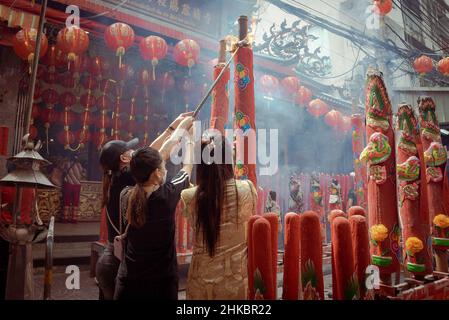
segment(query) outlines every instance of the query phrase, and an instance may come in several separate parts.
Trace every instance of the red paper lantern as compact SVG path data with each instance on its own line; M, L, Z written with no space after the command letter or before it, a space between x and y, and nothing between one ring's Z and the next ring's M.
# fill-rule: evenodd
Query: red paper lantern
M173 88L175 84L175 82L174 78L170 73L166 72L162 77L162 81L159 83L161 91L165 92Z
M443 74L445 76L449 76L449 57L447 57L442 59L441 59L438 64L438 68L439 72Z
M345 134L351 131L352 129L352 124L351 117L346 116L342 116L339 127L338 126L337 130Z
M16 33L15 37L14 37L12 42L13 44L13 48L15 52L22 60L26 60L30 65L34 58L37 36L37 30L33 28L30 29L23 29ZM48 48L48 42L47 37L43 33L41 40L41 46L39 56L41 59L45 55Z
M174 48L173 56L175 60L179 65L188 67L189 71L198 61L200 53L200 48L197 42L193 40L189 39L179 41Z
M79 121L79 115L72 111L65 111L60 114L60 118L59 121L66 126L74 125L72 124Z
M324 118L325 123L332 127L337 128L341 125L342 118L342 114L338 111L333 109L326 114Z
M308 112L313 116L317 118L327 113L328 112L328 108L327 104L320 99L316 99L311 101L310 102L308 108Z
M81 81L81 83L85 90L96 90L97 86L98 88L98 83L93 75L88 75L84 77L83 77Z
M127 49L133 45L135 36L133 29L128 25L124 23L118 22L113 24L106 28L104 36L105 42L110 49L114 50L116 54L119 58L119 66L121 66L121 60Z
M122 63L119 67L118 66L117 73L118 79L123 82L133 79L135 73L134 68L130 65Z
M46 104L48 108L52 108L59 100L59 96L57 92L53 89L50 88L45 90L42 93L42 98L43 100Z
M96 103L97 107L101 110L110 110L113 105L112 101L111 100L108 96L104 95L102 95L97 99Z
M158 65L159 61L165 57L167 53L167 45L164 39L156 36L148 36L150 37L143 38L140 43L139 46L141 56L144 60L151 61L153 69L153 80L155 80L155 67Z
M105 131L101 131L101 130L99 131L94 133L92 137L92 140L94 144L98 147L100 147L105 144L108 140L109 138Z
M68 130L64 130L58 134L57 137L58 142L63 145L66 146L73 144L75 141L75 137L74 133Z
M49 127L50 125L55 123L59 121L60 115L57 111L51 108L44 108L40 113L39 118L40 116L41 121L44 122L45 127Z
M34 140L35 139L36 139L38 134L38 130L36 126L32 125L30 125L29 130L30 138Z
M66 54L69 61L75 61L76 57L81 55L88 49L89 43L89 38L87 33L82 29L76 26L71 26L60 30L57 36L57 44L60 49Z
M96 102L95 98L92 94L86 93L82 95L80 99L80 105L86 108L89 108L95 106Z
M141 85L145 87L149 86L152 80L151 75L150 77L150 73L147 68L143 68L138 74L138 81Z
M262 75L259 82L262 92L269 95L272 95L278 90L279 86L279 81L275 76L264 74L266 75Z
M374 12L379 15L384 16L391 12L393 6L392 1L393 0L374 0Z
M296 102L298 105L305 106L309 104L312 99L312 91L309 89L303 86L301 86L298 91L296 95Z
M32 115L31 113L32 118L38 118L40 115L41 111L40 107L36 104L33 104L32 107Z
M103 72L103 68L104 58L100 56L95 56L97 57L92 58L89 63L88 72L93 76L98 78L99 76L100 78Z
M46 72L43 77L44 82L46 82L48 84L53 84L57 82L58 80L58 75L54 72Z
M59 101L64 108L69 108L75 104L76 102L76 97L70 92L66 92L62 93L59 99Z
M110 116L109 116L106 112L104 117L103 118L103 114L100 113L96 118L95 116L94 124L96 128L111 128L112 126L112 120Z
M64 55L64 52L56 45L50 45L48 49L46 54L43 59L43 63L49 67L49 71L51 72L55 72L55 68L58 67L62 67L67 65L66 55Z
M290 76L285 78L284 78L281 83L281 86L283 91L285 95L296 95L300 88L300 82L298 78L294 76Z
M431 72L433 68L433 64L432 59L427 56L423 55L414 60L414 69L421 75L425 75L426 73Z
M76 131L74 135L75 135L75 140L76 140L81 144L86 144L90 141L91 137L91 136L88 130L81 129L77 131Z

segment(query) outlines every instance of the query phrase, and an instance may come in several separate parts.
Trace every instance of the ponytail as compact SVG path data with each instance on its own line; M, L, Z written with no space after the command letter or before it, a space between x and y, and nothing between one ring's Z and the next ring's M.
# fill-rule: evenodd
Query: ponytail
M147 206L147 200L145 192L141 184L136 184L131 191L131 193L128 199L128 203L126 215L129 222L131 226L138 228L142 227L146 221L145 215Z

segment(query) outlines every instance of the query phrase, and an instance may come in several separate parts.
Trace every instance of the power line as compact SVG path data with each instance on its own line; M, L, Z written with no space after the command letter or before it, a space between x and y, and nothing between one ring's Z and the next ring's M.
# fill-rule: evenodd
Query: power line
M420 29L422 33L429 37L438 47L441 47L441 43L432 36L431 32L429 33L427 32L428 30L424 28L422 24L420 24L413 19L408 13L393 0L393 2L400 11L409 19ZM403 7L408 9L407 11L411 10L407 7L405 6ZM448 43L442 42L446 45L448 45Z

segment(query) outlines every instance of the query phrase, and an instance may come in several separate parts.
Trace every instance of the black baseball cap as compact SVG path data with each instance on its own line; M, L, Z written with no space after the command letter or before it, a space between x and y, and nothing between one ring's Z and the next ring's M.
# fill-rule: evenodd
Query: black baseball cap
M114 171L118 171L120 162L120 156L127 151L137 146L139 142L139 138L135 138L127 142L120 140L113 140L106 143L103 147L100 152L100 164L104 167L108 168L110 170Z

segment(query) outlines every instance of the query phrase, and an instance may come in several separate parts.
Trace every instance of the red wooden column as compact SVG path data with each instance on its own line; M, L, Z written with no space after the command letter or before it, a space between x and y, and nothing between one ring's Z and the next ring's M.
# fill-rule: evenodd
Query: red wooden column
M366 83L366 133L368 144L361 154L359 159L367 164L368 174L368 214L371 239L370 248L372 263L380 268L381 281L386 284L391 284L391 274L399 270L399 258L401 254L399 242L400 238L400 231L396 195L397 191L396 184L395 141L394 136L391 105L382 75L379 71L369 70Z
M237 179L247 179L251 180L257 189L256 163L255 101L254 86L253 63L253 51L249 44L240 48L235 56L234 60L235 70L234 77L235 99L234 128L241 132L236 134L236 170L235 175ZM245 16L239 16L239 40L243 40L247 37L248 27L248 18Z

